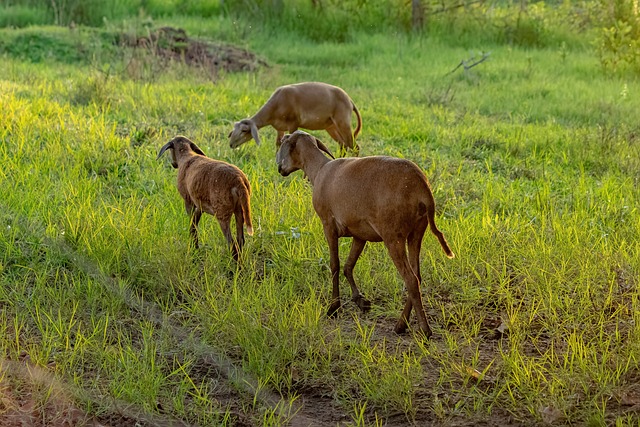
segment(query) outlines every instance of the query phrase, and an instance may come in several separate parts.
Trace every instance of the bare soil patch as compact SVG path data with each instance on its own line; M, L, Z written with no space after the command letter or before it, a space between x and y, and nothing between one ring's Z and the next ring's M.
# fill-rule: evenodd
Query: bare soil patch
M250 51L226 44L196 39L189 37L184 29L169 27L163 27L152 31L146 36L134 36L122 35L120 42L126 46L143 49L151 52L158 58L171 61L179 61L191 66L195 66L204 68L211 72L216 73L221 70L228 72L253 71L259 68L269 66L266 62Z
M76 406L73 397L62 383L58 381L48 369L34 365L27 360L19 361L1 360L0 365L0 426L4 427L41 426L101 426L94 419Z

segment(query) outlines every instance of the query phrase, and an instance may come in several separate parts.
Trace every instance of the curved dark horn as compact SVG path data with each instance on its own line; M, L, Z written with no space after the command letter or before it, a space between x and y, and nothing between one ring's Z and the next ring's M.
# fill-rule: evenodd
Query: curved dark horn
M324 152L329 155L332 159L335 159L334 155L330 152L330 151L319 139L314 137L316 144L320 150Z
M160 158L161 156L167 149L172 148L173 148L173 140L165 144L160 150L157 156L156 160Z

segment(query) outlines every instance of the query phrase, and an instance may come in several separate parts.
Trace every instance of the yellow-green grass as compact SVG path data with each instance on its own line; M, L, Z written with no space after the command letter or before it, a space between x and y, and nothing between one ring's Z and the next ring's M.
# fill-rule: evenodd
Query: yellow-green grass
M604 76L589 51L527 50L501 46L478 46L474 53L434 39L363 35L346 44L308 42L286 34L249 34L244 42L272 65L257 72L216 76L141 55L139 69L128 68L139 53L106 54L84 62L32 62L5 54L0 82L0 325L0 357L9 361L22 360L47 369L68 385L81 409L96 417L125 401L144 412L199 425L281 425L294 416L287 408L302 408L299 414L327 421L312 405L320 403L332 410L328 421L364 425L436 422L442 424L570 422L597 425L633 425L638 401L639 304L640 164L640 83L634 78ZM438 207L438 224L458 257L448 261L431 235L424 236L422 266L424 303L435 336L429 341L391 333L405 298L402 282L382 245L369 244L354 273L374 309L363 315L349 300L348 286L342 286L344 308L335 320L325 317L330 291L327 248L320 223L311 205L311 190L301 173L282 179L275 168L275 131L264 128L260 148L252 142L233 151L225 139L234 121L254 113L278 85L304 80L321 80L340 85L352 96L364 118L360 155L387 154L412 159L424 169L431 182ZM155 160L158 148L177 133L188 135L210 156L237 164L251 180L254 232L238 265L232 261L216 221L206 215L201 224L202 251L189 248L188 219L175 186L176 173L165 159ZM491 50L490 59L469 70L448 74L460 61ZM182 19L175 22L193 32L203 21ZM323 131L315 133L333 149L337 147ZM339 246L344 259L350 245L346 239ZM242 373L229 377L228 362ZM7 29L0 37L16 36Z

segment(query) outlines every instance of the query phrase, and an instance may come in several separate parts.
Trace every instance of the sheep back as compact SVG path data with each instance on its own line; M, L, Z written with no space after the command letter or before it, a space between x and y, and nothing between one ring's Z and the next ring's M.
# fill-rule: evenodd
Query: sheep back
M320 172L314 185L313 198L314 208L321 219L334 222L341 236L355 236L368 241L381 241L386 238L405 238L414 229L416 222L425 220L428 209L434 209L435 204L429 184L425 175L417 165L407 160L383 156L370 156L372 157L338 159L328 163ZM382 236L384 230L392 230L397 236Z
M271 110L271 119L275 128L288 131L291 123L296 123L298 126L313 130L321 130L333 125L332 118L337 115L349 117L353 108L353 104L347 93L339 87L319 82L307 82L282 86L275 91L265 105Z
M220 219L225 220L230 218L239 202L244 197L249 198L251 193L250 184L245 174L237 167L228 163L198 156L191 159L178 171L178 190L184 199L196 205L203 211L215 216Z

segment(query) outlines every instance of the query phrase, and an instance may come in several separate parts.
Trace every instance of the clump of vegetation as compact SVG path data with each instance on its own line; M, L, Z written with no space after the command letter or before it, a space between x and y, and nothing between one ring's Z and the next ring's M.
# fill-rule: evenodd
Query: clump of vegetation
M32 25L43 25L51 22L50 14L45 10L41 8L29 6L21 4L0 6L0 28L10 27L13 28L20 28Z
M105 87L109 76L116 73L139 79L158 77L159 70L166 69L173 64L183 64L201 69L212 79L216 79L220 73L228 72L253 71L260 67L268 66L265 61L249 50L237 47L230 44L192 38L188 36L185 30L168 26L154 29L145 25L141 28L123 30L117 29L92 29L74 30L58 29L44 33L36 29L5 30L5 36L0 39L0 52L13 57L34 62L54 61L90 65L107 75L103 78L91 79L78 86L77 102L86 103L95 95L104 98L100 93Z
M640 75L640 12L637 0L617 0L612 2L610 7L604 10L603 24L594 43L602 66L605 71L614 72L630 70Z
M165 26L157 29L150 29L143 35L133 35L129 33L118 34L117 39L121 45L148 50L154 55L163 59L171 61L182 61L188 65L200 66L216 73L220 70L228 72L247 71L253 71L260 66L267 66L266 62L247 50L224 44L190 38L184 29Z
M60 29L52 31L44 32L37 29L29 28L15 31L3 30L3 36L0 40L0 52L4 53L10 56L34 62L58 61L67 63L88 62L86 47L81 39L64 29Z
M24 27L30 25L49 23L64 26L88 25L98 27L111 24L129 16L150 21L168 16L191 15L202 17L224 16L233 18L234 32L242 38L258 29L266 34L294 33L311 41L345 43L353 40L360 33L374 34L381 33L421 34L439 38L466 48L476 48L480 45L506 44L531 48L556 47L581 48L591 41L605 72L630 71L640 73L639 56L640 24L637 1L631 0L568 2L559 3L539 1L504 2L496 0L450 2L438 0L414 0L410 2L394 0L230 0L219 3L197 0L124 0L113 2L71 0L63 2L51 2L43 0L30 0L25 3L8 0L0 14L0 26ZM193 45L184 47L188 58L204 57L213 47ZM174 42L170 50L176 55L182 54ZM34 52L39 51L35 41ZM221 51L222 47L213 48Z

